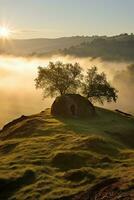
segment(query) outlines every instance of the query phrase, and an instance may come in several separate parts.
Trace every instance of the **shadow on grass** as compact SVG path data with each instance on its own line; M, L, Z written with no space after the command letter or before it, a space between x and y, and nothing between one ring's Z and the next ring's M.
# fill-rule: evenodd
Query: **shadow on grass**
M34 171L30 170L26 170L22 176L15 178L6 178L8 179L4 178L0 178L0 199L5 200L6 200L13 194L18 190L25 185L27 185L32 184L35 180L35 175Z

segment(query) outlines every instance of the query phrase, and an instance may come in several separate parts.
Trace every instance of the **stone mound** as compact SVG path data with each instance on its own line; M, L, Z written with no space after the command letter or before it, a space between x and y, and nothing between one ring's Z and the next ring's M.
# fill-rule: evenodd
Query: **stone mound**
M78 94L67 94L65 95L64 95L57 97L52 105L51 110L51 114L56 116L73 117L91 117L95 115L95 109L93 105L89 100L82 96Z

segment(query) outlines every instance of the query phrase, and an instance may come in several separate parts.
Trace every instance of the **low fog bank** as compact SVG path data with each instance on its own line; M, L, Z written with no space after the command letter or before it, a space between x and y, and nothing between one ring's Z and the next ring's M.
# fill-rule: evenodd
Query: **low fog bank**
M67 57L58 56L54 56L50 58L39 58L35 57L27 58L8 56L0 56L0 116L0 128L6 123L22 115L28 115L40 112L41 111L48 107L50 107L53 100L49 98L42 100L42 91L35 89L35 85L34 80L37 76L37 66L45 66L51 61L55 62L59 60L65 62L69 62L73 63L78 61L85 71L85 69L93 66L97 66L100 72L103 71L106 73L109 80L113 85L115 87L119 90L119 97L117 103L113 103L107 104L107 103L103 106L112 109L120 109L127 112L134 113L133 99L134 97L134 66L128 67L131 63L108 62L97 59L93 60L88 58L77 58L66 56Z

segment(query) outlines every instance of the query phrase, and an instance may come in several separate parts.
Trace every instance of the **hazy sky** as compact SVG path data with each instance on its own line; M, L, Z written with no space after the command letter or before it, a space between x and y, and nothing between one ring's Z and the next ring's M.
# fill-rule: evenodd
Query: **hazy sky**
M0 0L0 25L5 24L7 25L16 31L13 36L18 38L50 37L48 38L66 36L79 35L112 35L127 32L129 33L134 32L134 0Z

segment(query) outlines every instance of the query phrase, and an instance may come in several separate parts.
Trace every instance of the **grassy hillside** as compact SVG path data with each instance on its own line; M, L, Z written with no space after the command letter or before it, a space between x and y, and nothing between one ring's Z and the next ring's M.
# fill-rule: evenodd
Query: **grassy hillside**
M71 119L55 118L50 115L50 111L49 109L39 114L27 117L22 117L4 127L0 134L0 199L4 200L8 199L13 200L30 200L35 199L40 200L59 199L63 200L68 199L82 200L95 199L100 200L117 199L134 199L134 181L134 117L127 117L118 113L100 108L96 108L97 114L93 119Z

